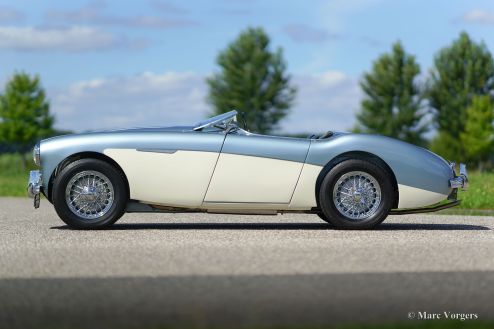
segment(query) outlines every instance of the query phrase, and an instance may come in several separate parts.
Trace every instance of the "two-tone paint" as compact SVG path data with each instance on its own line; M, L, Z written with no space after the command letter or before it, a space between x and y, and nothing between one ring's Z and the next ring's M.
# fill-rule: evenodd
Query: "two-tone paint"
M197 209L264 209L304 211L317 207L316 196L317 181L323 171L343 156L365 154L378 158L388 166L397 186L398 193L397 208L415 208L430 205L446 199L452 190L448 183L455 175L448 162L427 150L399 141L381 136L338 133L326 139L304 139L250 134L240 129L232 131L219 130L196 131L191 127L171 127L122 130L62 136L42 141L40 145L43 193L49 196L52 181L59 169L71 159L78 156L98 156L117 164L124 173L129 185L130 199L150 204Z

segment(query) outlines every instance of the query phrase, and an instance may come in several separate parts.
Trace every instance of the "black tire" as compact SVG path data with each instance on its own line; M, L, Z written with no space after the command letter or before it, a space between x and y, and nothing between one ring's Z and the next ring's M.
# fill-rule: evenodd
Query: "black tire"
M318 217L327 222L328 220L326 216L321 212L318 212L316 213Z
M109 227L117 221L125 212L128 196L126 184L121 172L106 162L96 159L81 159L67 165L55 179L53 186L53 192L52 194L53 204L58 215L66 224L75 229L101 229ZM66 189L72 178L86 171L94 171L103 174L110 181L113 188L113 198L111 206L108 207L103 215L97 218L89 219L82 217L73 212L69 207L66 200Z
M369 159L351 159L340 162L336 165L326 174L321 183L319 193L319 205L324 216L319 216L336 228L341 229L370 229L381 223L388 215L394 203L395 197L395 190L392 181L391 174L380 162ZM381 193L381 197L377 207L377 200L371 200L368 215L362 209L362 214L363 218L357 219L351 217L350 210L345 209L336 199L339 196L333 197L333 192L338 193L340 184L335 191L335 186L341 177L342 181L345 174L351 175L349 179L356 177L364 177L359 175L353 176L351 172L361 172L367 177L371 177L378 183ZM377 195L373 185L371 185L371 194L373 198ZM340 204L340 209L343 208L340 212L337 207L336 203ZM359 201L362 196L358 195Z
M327 217L320 211L316 213L317 216L324 221L327 222L330 227L333 228L333 226L329 221Z

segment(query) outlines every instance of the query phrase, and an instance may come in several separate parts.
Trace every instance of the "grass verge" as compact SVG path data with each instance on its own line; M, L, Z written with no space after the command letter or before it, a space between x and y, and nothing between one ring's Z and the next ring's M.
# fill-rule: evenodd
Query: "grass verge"
M35 168L34 164L28 155L25 155L28 164L24 167L22 159L20 154L2 154L0 157L0 196L27 196L26 188L27 187L29 171Z
M467 192L459 191L458 198L462 201L458 209L484 209L494 210L494 172L487 172L481 173L473 172L469 174L469 188Z

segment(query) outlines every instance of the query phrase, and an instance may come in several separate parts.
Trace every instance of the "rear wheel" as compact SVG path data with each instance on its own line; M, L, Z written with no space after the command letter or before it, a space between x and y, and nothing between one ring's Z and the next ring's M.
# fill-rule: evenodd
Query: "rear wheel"
M392 181L389 172L381 164L370 159L351 159L339 163L328 172L324 178L320 186L319 197L319 202L323 217L319 216L332 224L335 228L346 229L367 229L372 228L381 223L387 216L393 204L395 196Z
M74 162L65 167L62 171L56 178L53 185L53 203L56 211L60 218L72 228L83 229L95 229L108 227L118 220L124 213L127 201L127 196L126 185L121 173L111 165L103 161L95 159L83 159Z

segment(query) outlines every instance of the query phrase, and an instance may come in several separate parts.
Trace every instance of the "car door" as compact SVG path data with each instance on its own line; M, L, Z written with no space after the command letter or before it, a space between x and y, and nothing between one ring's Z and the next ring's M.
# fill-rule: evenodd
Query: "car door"
M309 148L310 140L240 133L232 133L227 135L204 200L205 204L210 203L263 203L288 204L293 194Z
M173 132L142 134L134 134L131 141L125 143L129 145L105 149L104 153L116 161L120 166L128 179L130 191L130 198L136 200L148 203L182 207L200 207L203 201L223 144L225 136L224 132L191 132Z

